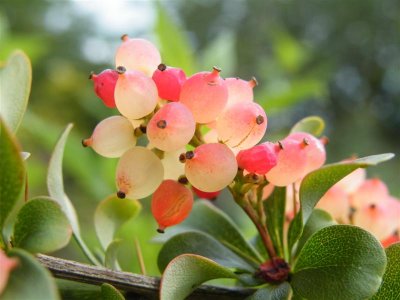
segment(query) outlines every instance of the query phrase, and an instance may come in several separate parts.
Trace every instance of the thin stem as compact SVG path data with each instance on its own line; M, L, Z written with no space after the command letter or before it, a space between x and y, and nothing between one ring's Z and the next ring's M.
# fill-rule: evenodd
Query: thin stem
M74 234L74 238L77 243L88 260L93 264L97 266L103 266L91 252L83 241L78 235Z
M136 252L137 254L137 258L139 262L140 267L142 275L146 275L146 270L144 261L141 249L140 244L137 238L134 239L134 240Z
M270 258L274 258L277 257L276 252L275 250L271 239L266 228L261 224L260 220L251 206L247 204L247 205L242 206L243 209L255 225L259 233Z

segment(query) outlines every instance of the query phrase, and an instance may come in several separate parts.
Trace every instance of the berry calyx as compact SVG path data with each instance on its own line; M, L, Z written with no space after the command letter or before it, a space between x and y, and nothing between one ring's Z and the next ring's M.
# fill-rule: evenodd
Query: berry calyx
M290 269L289 265L284 259L277 257L271 259L260 265L258 270L255 275L257 277L265 281L266 282L275 284L283 282L287 280L289 276Z

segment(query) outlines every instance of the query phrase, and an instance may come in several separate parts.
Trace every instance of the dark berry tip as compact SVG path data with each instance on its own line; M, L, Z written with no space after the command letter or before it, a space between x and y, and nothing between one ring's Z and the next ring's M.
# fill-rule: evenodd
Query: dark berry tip
M258 115L256 118L256 122L259 126L260 125L264 123L264 117L262 115Z
M157 231L158 233L163 234L165 233L165 230L160 228L158 228Z
M188 184L188 179L186 178L187 177L183 175L178 178L178 182L185 185Z
M190 160L191 159L194 157L194 152L192 151L187 151L185 155L185 158Z
M303 144L305 145L309 145L310 143L308 139L306 138L303 139Z
M128 34L123 34L120 39L123 41L127 40L129 38Z
M146 134L147 130L147 127L144 125L140 125L140 127L139 127L142 133Z
M186 159L186 157L185 153L183 153L179 155L179 160L181 163L185 163Z
M167 67L165 64L161 63L162 64L159 64L157 68L158 68L159 71L165 71Z
M117 192L117 197L121 199L123 199L127 196L126 195L124 192L120 191Z
M88 78L89 80L93 79L96 75L95 75L94 71L91 71Z
M279 148L282 150L284 149L284 146L282 142L280 141L278 141Z
M86 148L88 145L87 146L86 141L87 140L83 139L81 141L82 146Z
M117 73L121 75L125 73L126 72L126 68L122 66L118 66L116 69Z
M213 66L213 70L219 73L222 71L221 68L217 67L218 66Z
M159 120L157 123L157 127L161 129L165 129L167 127L167 123L166 120Z

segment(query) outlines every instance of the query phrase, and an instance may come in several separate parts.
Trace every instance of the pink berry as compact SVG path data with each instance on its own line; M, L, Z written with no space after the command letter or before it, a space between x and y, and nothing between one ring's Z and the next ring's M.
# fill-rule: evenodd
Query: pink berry
M182 69L179 68L169 67L163 64L160 64L157 69L153 74L152 78L157 86L158 92L159 97L166 100L173 101L179 101L180 94L182 86L186 80L186 76Z
M220 191L233 181L238 169L236 159L234 154L226 145L218 143L213 143L209 144L203 144L197 147L194 151L190 151L185 154L186 161L185 164L185 174L190 183L196 188L205 192L213 192Z
M279 146L274 144L270 142L266 142L245 150L241 150L236 156L239 168L240 168L252 173L265 174L271 170L277 163L277 157L279 150Z
M195 132L195 122L192 114L186 106L178 102L172 102L165 105L152 117L147 126L147 135L151 144L157 148L164 151L174 151L183 147L190 142Z
M192 111L195 121L202 124L214 121L223 110L228 100L228 91L224 80L219 76L220 70L216 68L211 72L203 72L197 73L192 76L183 84L180 96L180 102L187 106Z
M397 209L393 209L392 205L383 202L376 204L370 204L364 205L356 210L353 215L353 225L359 226L375 235L379 240L383 240L387 238L394 233L397 227L399 217Z
M253 93L253 89L257 84L256 78L252 78L250 81L246 81L242 79L238 78L226 78L225 81L226 84L228 89L228 101L227 106L229 106L239 102L252 102L254 97Z
M325 163L326 157L326 153L324 144L318 139L312 135L308 133L301 132L297 132L289 135L287 138L293 139L298 141L302 143L307 157L307 164L305 169L305 173L304 175L321 167Z
M256 103L252 102L240 102L228 107L217 119L217 130L219 139L231 148L240 150L247 149L257 144L261 140L265 133L267 126L267 117L262 107Z
M129 38L126 34L122 38L122 43L117 50L115 60L116 66L122 66L128 70L134 70L142 72L148 76L152 76L157 67L161 62L161 57L159 52L157 48L150 42L144 39L136 38Z
M115 101L114 94L116 83L118 79L118 74L116 70L107 69L98 74L90 74L90 78L94 83L94 90L96 94L103 102L107 107L114 108L116 107Z
M148 115L154 111L158 102L158 97L157 88L153 80L142 73L134 70L128 71L123 67L119 66L117 69L119 76L115 90L115 103L120 113L129 119L140 119Z
M351 196L350 200L352 207L356 208L364 206L364 205L377 204L387 199L389 195L388 188L384 182L377 178L372 178L374 179L369 179L364 181L355 192Z
M277 165L270 170L266 175L267 180L271 183L277 186L286 186L290 184L295 182L300 179L304 176L307 165L307 156L304 147L303 143L296 140L286 138L281 143L281 148L278 155Z

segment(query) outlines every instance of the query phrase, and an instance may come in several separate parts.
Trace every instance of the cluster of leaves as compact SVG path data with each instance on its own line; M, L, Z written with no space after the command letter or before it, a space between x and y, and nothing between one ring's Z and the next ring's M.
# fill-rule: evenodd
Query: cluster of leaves
M188 220L176 228L166 237L161 240L167 240L159 255L158 263L160 270L164 271L161 288L161 299L182 299L189 295L200 283L217 278L229 278L237 280L242 286L257 286L258 290L249 299L287 299L292 295L301 299L364 299L372 296L376 299L391 299L389 295L400 291L396 283L399 279L400 274L391 270L399 268L393 264L399 255L400 244L396 244L386 250L387 254L374 236L360 228L348 225L337 225L328 213L314 208L320 199L331 186L356 169L374 165L392 158L392 153L361 158L350 163L339 163L327 165L307 175L303 180L299 191L300 209L290 224L286 237L284 228L285 216L286 188L276 188L272 195L263 203L265 210L268 230L278 255L290 263L291 271L288 280L278 285L264 284L255 276L261 263L269 259L257 236L252 243L246 241L232 220L220 210L205 202L198 202ZM297 123L292 131L305 131L318 135L323 127L320 119L312 117Z

